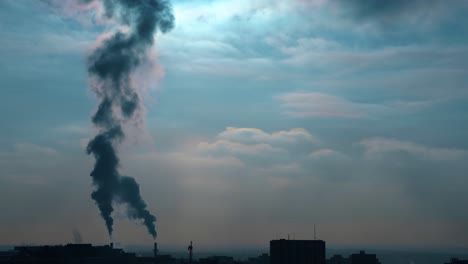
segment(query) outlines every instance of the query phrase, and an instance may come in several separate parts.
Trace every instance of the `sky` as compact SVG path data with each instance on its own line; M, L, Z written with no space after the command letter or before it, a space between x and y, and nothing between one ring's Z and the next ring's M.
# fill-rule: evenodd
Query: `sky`
M184 247L191 239L201 248L267 246L269 240L290 235L298 239L313 239L313 225L317 224L318 236L330 245L357 246L468 247L468 198L466 194L468 161L468 16L468 2L463 0L346 0L172 0L175 27L169 32L155 35L152 70L137 72L136 83L144 100L146 119L140 127L127 127L127 138L119 147L120 171L136 178L148 207L157 217L158 244ZM86 58L97 45L99 35L116 29L96 19L96 14L72 8L73 0L64 1L65 5L58 7L50 0L1 0L0 5L0 213L0 244L42 243L55 244L72 242L74 230L78 230L85 242L109 243L106 227L90 195L94 189L90 175L94 162L93 157L86 154L86 145L97 132L90 121L98 102L89 88ZM153 243L142 224L125 218L125 207L115 210L114 241L124 245Z

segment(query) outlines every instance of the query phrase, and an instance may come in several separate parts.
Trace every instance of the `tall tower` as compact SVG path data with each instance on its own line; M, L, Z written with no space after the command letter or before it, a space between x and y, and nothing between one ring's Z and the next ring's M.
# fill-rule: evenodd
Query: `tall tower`
M154 242L154 247L153 251L154 255L154 263L157 264L157 252L158 254L157 242Z
M190 243L190 244L188 248L189 254L189 264L192 264L193 250L193 245L191 240Z

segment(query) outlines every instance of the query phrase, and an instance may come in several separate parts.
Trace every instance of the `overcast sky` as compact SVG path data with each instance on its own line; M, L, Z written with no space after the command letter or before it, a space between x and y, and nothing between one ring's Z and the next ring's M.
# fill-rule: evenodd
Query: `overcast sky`
M468 176L468 0L404 0L180 0L172 2L176 25L170 33L156 35L154 50L157 65L150 71L141 71L137 81L144 95L147 119L144 129L129 129L128 138L119 149L122 173L134 176L150 209L157 216L158 242L165 245L185 246L191 239L204 248L219 246L264 246L272 239L290 234L302 239L313 238L313 224L317 224L320 238L332 245L417 246L468 246ZM73 229L79 230L85 242L108 243L106 228L90 195L93 190L90 174L94 160L85 153L86 144L96 133L89 120L98 102L88 88L86 59L100 34L114 29L95 20L95 14L50 6L51 1L19 0L0 0L0 244L37 243L66 243L71 241ZM125 244L148 244L153 242L142 225L126 220L121 207L115 214L115 240Z

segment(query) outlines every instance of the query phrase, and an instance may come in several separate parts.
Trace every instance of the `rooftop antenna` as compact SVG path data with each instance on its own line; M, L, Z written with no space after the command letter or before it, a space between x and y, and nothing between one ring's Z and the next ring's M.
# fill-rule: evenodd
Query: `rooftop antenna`
M314 240L316 240L316 226L314 223Z

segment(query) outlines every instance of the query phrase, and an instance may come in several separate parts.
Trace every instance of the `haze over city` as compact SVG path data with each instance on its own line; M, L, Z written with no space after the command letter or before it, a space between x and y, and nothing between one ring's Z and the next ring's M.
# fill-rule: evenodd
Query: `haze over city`
M468 245L468 177L468 48L468 1L460 0L182 0L114 1L82 0L0 0L0 125L0 245L85 243L152 246L154 241L167 248L186 247L189 241L196 241L197 250L267 248L270 240L280 238L311 239L317 237L336 247L466 249Z

